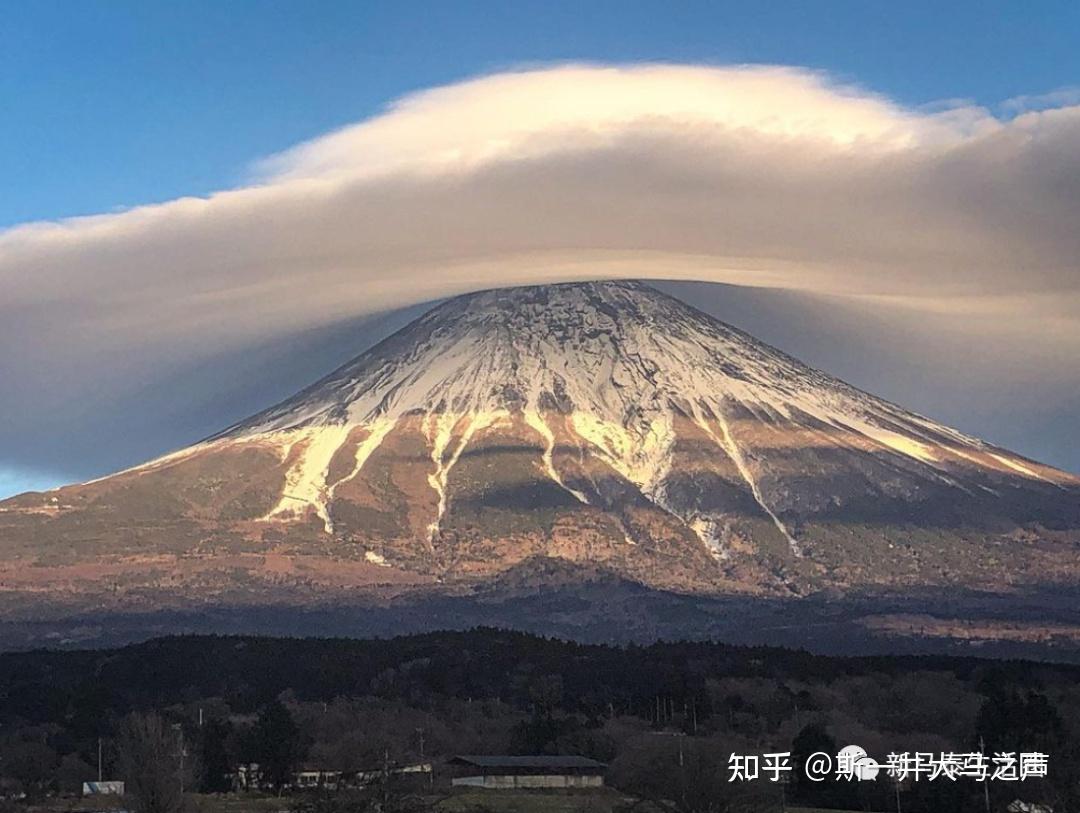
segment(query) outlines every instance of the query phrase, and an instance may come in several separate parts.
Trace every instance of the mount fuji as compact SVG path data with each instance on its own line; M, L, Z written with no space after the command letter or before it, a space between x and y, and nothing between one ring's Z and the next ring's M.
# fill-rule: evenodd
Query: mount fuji
M230 608L332 607L367 602L387 609L404 600L520 594L524 580L536 591L560 589L584 574L687 600L776 600L921 591L1002 595L1080 586L1080 479L947 427L852 387L639 282L596 282L491 290L449 300L293 397L188 448L96 481L0 501L0 601L10 617L78 618Z

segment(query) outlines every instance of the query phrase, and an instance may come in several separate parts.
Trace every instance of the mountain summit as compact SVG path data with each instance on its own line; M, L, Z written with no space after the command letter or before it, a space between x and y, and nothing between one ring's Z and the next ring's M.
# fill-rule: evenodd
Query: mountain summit
M598 568L650 587L699 594L794 595L829 588L944 586L1001 589L1017 584L1076 583L1080 496L1078 478L973 438L860 391L639 282L602 282L492 290L450 299L303 392L194 446L95 482L0 502L0 576L34 564L38 589L60 571L67 587L147 596L146 588L232 600L299 590L318 596L339 590L476 583L538 558Z

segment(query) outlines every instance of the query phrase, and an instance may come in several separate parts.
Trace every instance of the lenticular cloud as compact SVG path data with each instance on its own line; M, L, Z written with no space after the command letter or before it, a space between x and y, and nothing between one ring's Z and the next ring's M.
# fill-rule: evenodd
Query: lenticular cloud
M407 96L374 117L256 163L249 186L114 214L18 227L0 234L0 373L20 386L0 392L0 410L9 415L55 402L58 416L73 398L110 408L105 391L126 392L163 364L184 364L356 316L476 289L535 282L620 277L691 279L800 290L872 303L900 315L946 317L972 341L1053 331L1055 346L1080 349L1080 150L1080 107L1060 105L1001 119L974 107L924 113L802 68L664 66L565 66L492 75Z

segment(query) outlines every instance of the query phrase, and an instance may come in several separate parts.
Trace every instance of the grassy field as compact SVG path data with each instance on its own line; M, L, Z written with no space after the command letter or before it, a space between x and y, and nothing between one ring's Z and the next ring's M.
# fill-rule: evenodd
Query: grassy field
M593 790L565 791L543 791L456 789L446 796L432 798L438 801L436 809L444 813L611 813L634 800L611 788ZM194 795L188 796L191 813L290 813L295 803L295 798L246 794ZM27 813L112 813L123 808L122 800L115 797L53 798L24 808ZM814 808L787 807L788 813L844 813ZM658 813L651 805L643 804L635 808L635 813ZM779 813L779 806L762 808L761 813Z
M471 789L456 791L439 805L439 809L448 813L478 813L482 811L494 813L566 813L609 813L617 807L630 801L622 794L610 788L593 790L573 791L536 791ZM647 813L648 808L640 807L641 813Z

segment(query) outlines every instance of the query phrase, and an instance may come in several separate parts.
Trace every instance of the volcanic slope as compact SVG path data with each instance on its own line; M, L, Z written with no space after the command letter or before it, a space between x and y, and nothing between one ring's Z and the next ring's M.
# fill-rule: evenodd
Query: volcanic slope
M263 595L425 587L482 581L527 562L545 558L586 565L656 588L695 593L787 595L830 589L950 586L1001 590L1024 584L1078 584L1080 479L979 440L851 387L642 283L605 282L500 289L452 298L299 394L194 446L94 482L0 502L0 575L13 590L109 589L153 603L155 595L180 594L248 601Z

